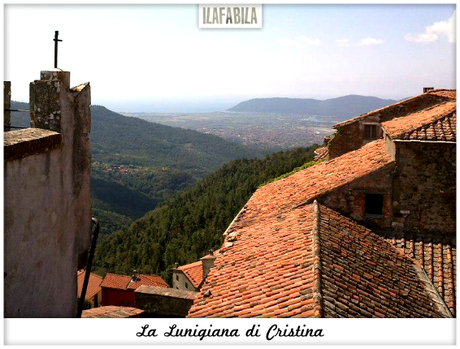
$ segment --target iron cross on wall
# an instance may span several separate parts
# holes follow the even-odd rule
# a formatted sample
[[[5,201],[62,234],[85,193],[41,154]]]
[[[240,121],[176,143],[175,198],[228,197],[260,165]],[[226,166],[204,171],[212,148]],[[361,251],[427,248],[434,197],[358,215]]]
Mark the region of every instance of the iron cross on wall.
[[[57,64],[58,50],[58,42],[62,42],[62,40],[58,39],[59,31],[55,31],[55,36],[53,40],[55,42],[54,59],[54,68],[57,68]]]

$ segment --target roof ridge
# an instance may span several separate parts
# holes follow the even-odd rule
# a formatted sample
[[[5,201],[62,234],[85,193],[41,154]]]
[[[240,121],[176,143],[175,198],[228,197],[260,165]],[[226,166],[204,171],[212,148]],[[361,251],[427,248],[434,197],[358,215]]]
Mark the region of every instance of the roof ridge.
[[[313,284],[312,288],[313,296],[313,304],[314,317],[320,318],[324,317],[323,305],[322,286],[322,277],[321,254],[321,247],[319,235],[320,223],[320,208],[316,199],[313,203],[314,220],[313,227],[311,231],[312,237],[313,267]]]
[[[418,111],[383,122],[381,125],[382,130],[393,140],[395,140],[402,136],[406,134],[410,134],[415,131],[420,130],[432,124],[452,115],[456,112],[456,101],[451,100],[447,100],[431,106],[425,108]],[[397,130],[400,132],[393,135],[390,135],[390,131],[386,125],[394,125],[394,123],[399,121],[405,118],[409,118],[415,115],[420,115],[434,109],[439,108],[447,105],[451,105],[449,108],[450,110],[441,111],[438,115],[433,115],[429,116],[430,120],[418,126],[412,126],[412,129],[408,130]]]
[[[344,120],[333,125],[333,128],[342,127],[361,119],[362,118],[366,117],[385,109],[391,107],[399,106],[409,101],[415,100],[426,94],[430,94],[433,92],[441,92],[446,91],[450,92],[452,91],[456,91],[456,89],[436,89],[434,90],[433,90],[410,97],[400,100],[393,104],[381,107],[371,111],[363,113],[359,115],[346,120]],[[442,96],[438,96],[440,97],[450,99],[451,102],[452,100],[453,99],[446,97]],[[446,102],[450,102],[448,101],[443,101]]]
[[[426,273],[425,269],[421,266],[419,264],[416,260],[403,254],[404,257],[413,260],[413,266],[416,272],[419,276],[422,281],[424,282],[426,291],[428,292],[440,311],[445,312],[448,317],[455,318],[455,317],[452,313],[442,297],[440,295],[436,288]],[[402,253],[398,249],[392,246],[398,253]]]

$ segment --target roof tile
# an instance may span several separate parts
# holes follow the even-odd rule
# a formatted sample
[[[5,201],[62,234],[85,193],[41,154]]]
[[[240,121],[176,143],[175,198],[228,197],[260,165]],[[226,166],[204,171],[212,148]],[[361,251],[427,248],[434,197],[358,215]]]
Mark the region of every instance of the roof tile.
[[[392,139],[409,140],[450,141],[456,142],[456,101],[451,101],[431,107],[419,112],[410,114],[407,116],[398,118],[382,123],[382,128]]]

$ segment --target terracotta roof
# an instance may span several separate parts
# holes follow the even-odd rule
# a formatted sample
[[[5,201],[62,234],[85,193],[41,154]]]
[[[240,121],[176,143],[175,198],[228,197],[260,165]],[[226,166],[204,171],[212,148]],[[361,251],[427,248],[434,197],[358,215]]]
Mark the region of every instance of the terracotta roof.
[[[326,147],[319,147],[321,148],[317,148],[314,152],[315,154],[314,161],[317,161],[322,160],[327,158],[328,154],[328,148]]]
[[[96,274],[92,273],[90,273],[90,275],[86,292],[85,297],[86,299],[90,299],[94,296],[100,291],[101,291],[101,285],[103,278],[100,276]],[[81,270],[77,272],[78,295],[78,297],[81,297],[82,288],[84,283],[85,271]]]
[[[387,150],[383,138],[367,144],[357,150],[349,152],[339,157],[312,166],[298,172],[284,179],[279,180],[264,186],[257,190],[251,198],[245,207],[253,219],[260,219],[261,215],[277,214],[301,204],[312,202],[314,198],[350,183],[373,172],[393,164],[393,160]]]
[[[382,123],[383,130],[393,139],[408,140],[455,141],[456,137],[456,133],[455,129],[456,123],[456,102],[446,102],[416,113],[409,114],[408,116],[398,118]]]
[[[142,285],[153,286],[163,287],[167,288],[168,286],[167,284],[160,276],[154,275],[139,274],[139,276],[135,281],[131,281],[128,286],[127,288],[130,289],[136,289],[140,286]]]
[[[101,282],[101,287],[111,288],[118,289],[126,289],[131,279],[131,276],[125,275],[121,275],[109,273],[107,273],[102,283]]]
[[[417,103],[418,100],[422,100],[426,99],[425,96],[429,95],[433,96],[440,97],[438,104],[449,100],[456,100],[456,90],[437,89],[422,94],[407,98],[391,105],[380,108],[360,115],[351,119],[345,120],[334,125],[333,127],[336,128],[342,127],[373,115],[377,115],[387,110],[396,110],[410,104]]]
[[[321,277],[324,317],[451,317],[449,311],[422,269],[410,258],[399,251],[379,235],[332,210],[319,204],[319,231],[321,267]]]
[[[389,232],[383,236],[387,241],[410,257],[416,260],[424,270],[438,292],[454,316],[456,315],[456,302],[455,298],[456,292],[456,237],[443,237],[430,235],[408,234]]]
[[[427,92],[430,94],[438,96],[456,100],[456,90],[450,89],[437,89]]]
[[[202,283],[203,279],[203,268],[202,261],[199,261],[192,263],[178,267],[179,268],[173,269],[176,270],[181,271],[187,277],[194,287],[194,288],[198,288],[201,283]]]
[[[315,317],[314,300],[312,296],[313,266],[314,259],[312,247],[313,205],[307,205],[278,216],[270,215],[259,220],[246,220],[243,216],[233,224],[232,229],[237,235],[230,233],[226,243],[233,245],[221,249],[211,270],[207,277],[202,289],[189,312],[189,317],[291,317],[298,316]],[[210,295],[206,296],[209,290]]]
[[[263,216],[260,220],[240,219],[235,222],[225,242],[226,248],[221,249],[215,263],[189,313],[188,317],[446,317],[450,315],[428,279],[412,260],[400,253],[381,237],[334,211],[315,203],[273,215]]]
[[[86,310],[83,310],[82,314],[82,318],[128,318],[139,317],[140,314],[144,313],[144,310],[139,309],[131,307],[107,306],[102,306],[104,307],[99,307]]]
[[[126,290],[129,289],[136,289],[142,285],[153,286],[168,287],[165,281],[160,277],[156,275],[152,275],[140,274],[138,278],[135,282],[131,281],[132,277],[127,275],[121,275],[117,274],[107,273],[101,285],[101,287],[120,289]]]

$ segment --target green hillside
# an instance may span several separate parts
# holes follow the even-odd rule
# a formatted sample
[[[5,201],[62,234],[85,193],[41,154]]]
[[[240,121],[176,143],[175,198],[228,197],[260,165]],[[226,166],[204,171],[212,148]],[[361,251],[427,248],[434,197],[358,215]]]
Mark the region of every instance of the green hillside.
[[[232,160],[245,157],[249,158],[262,157],[269,152],[226,141],[216,136],[204,134],[194,131],[152,123],[136,118],[122,116],[101,106],[91,106],[92,120],[90,138],[91,142],[92,162],[91,184],[93,213],[101,223],[101,235],[110,234],[144,215],[173,194],[190,186]],[[13,113],[12,124],[17,126],[29,127],[29,113]],[[12,109],[29,109],[28,104],[12,101]]]
[[[293,150],[275,153],[262,159],[243,159],[233,161],[189,188],[177,193],[144,217],[136,221],[130,226],[102,239],[98,246],[94,264],[97,272],[131,273],[133,269],[146,273],[160,274],[168,283],[171,278],[171,270],[176,262],[183,264],[195,261],[207,253],[210,248],[219,248],[223,240],[223,232],[260,184],[290,171],[312,160],[316,146],[306,148],[298,148]]]

